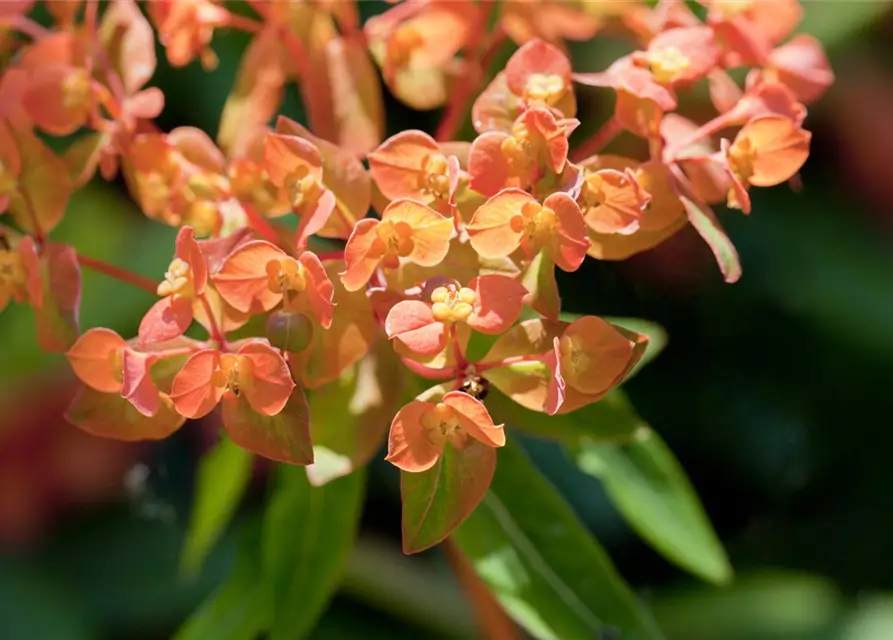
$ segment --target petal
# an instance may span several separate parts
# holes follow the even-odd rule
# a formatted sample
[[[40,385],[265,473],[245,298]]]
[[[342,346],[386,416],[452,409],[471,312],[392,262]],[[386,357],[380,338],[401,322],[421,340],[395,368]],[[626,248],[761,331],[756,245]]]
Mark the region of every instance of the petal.
[[[531,195],[519,189],[509,188],[495,194],[476,210],[467,229],[472,247],[481,257],[490,259],[504,257],[516,251],[521,244],[522,232],[511,229],[511,219],[516,215],[520,215],[525,204],[536,201]]]
[[[154,73],[157,64],[154,33],[149,23],[133,0],[112,3],[103,14],[99,32],[99,38],[112,65],[120,77],[126,94],[130,95],[134,94],[147,83]]]
[[[196,295],[201,295],[206,287],[208,278],[208,268],[203,254],[195,238],[194,231],[192,227],[187,226],[180,229],[177,236],[175,256],[188,263],[192,270],[194,291]]]
[[[372,177],[382,194],[390,200],[402,198],[414,198],[420,200],[426,198],[419,186],[419,179],[425,159],[432,154],[440,152],[438,145],[428,134],[417,130],[405,130],[388,139],[367,156]]]
[[[323,328],[327,329],[331,326],[334,308],[334,286],[328,276],[322,263],[313,252],[303,252],[298,261],[305,267],[308,278],[307,287],[304,293],[308,298],[308,304]]]
[[[305,212],[301,212],[301,219],[296,231],[296,237],[295,244],[298,249],[305,247],[309,237],[317,233],[324,228],[337,206],[337,202],[333,192],[327,189],[322,194],[312,211]]]
[[[142,414],[148,417],[154,416],[160,408],[161,402],[159,391],[150,375],[150,369],[157,356],[153,354],[141,353],[129,348],[123,351],[123,374],[121,390],[121,396],[127,400]]]
[[[376,228],[380,221],[372,219],[363,219],[356,223],[345,247],[344,257],[345,261],[345,271],[340,274],[342,283],[347,291],[351,292],[360,290],[364,287],[380,263],[380,256],[370,254],[377,241]]]
[[[548,368],[552,375],[547,388],[546,397],[544,407],[545,412],[551,415],[557,414],[565,401],[567,392],[566,383],[561,373],[560,365],[561,357],[559,347],[559,340],[556,336],[553,340],[553,349],[544,357],[543,362]]]
[[[190,357],[175,377],[172,384],[170,397],[178,413],[186,418],[195,419],[203,417],[212,411],[219,402],[224,392],[224,388],[215,386],[212,382],[211,378],[218,365],[221,353],[213,349],[199,351]]]
[[[476,191],[488,197],[493,196],[510,185],[513,180],[513,175],[502,148],[502,143],[510,137],[504,132],[487,132],[477,137],[472,144],[469,156],[468,172],[470,177],[469,186]]]
[[[120,371],[115,371],[113,363],[112,354],[126,348],[126,342],[114,331],[104,328],[93,328],[81,335],[66,355],[77,377],[90,387],[99,391],[109,393],[121,390]]]
[[[757,155],[753,165],[753,174],[749,179],[750,184],[760,187],[774,186],[790,179],[802,166],[808,156],[811,134],[801,128],[790,119],[780,116],[767,116],[750,121],[739,133],[737,139],[748,138]]]
[[[560,126],[551,110],[544,108],[532,108],[524,112],[518,120],[527,126],[529,132],[534,134],[545,143],[545,158],[541,160],[551,172],[558,174],[562,172],[568,155],[569,145],[567,137],[580,124],[576,119],[566,120]]]
[[[544,206],[553,210],[556,215],[556,226],[555,233],[549,246],[550,255],[558,267],[567,272],[575,271],[582,264],[590,244],[586,224],[582,214],[577,204],[569,195],[560,192],[551,195],[544,202]]]
[[[309,175],[318,180],[322,180],[322,160],[319,150],[312,142],[296,136],[277,133],[270,133],[265,137],[263,147],[264,167],[273,183],[277,186],[286,186],[286,178],[302,167],[306,169]]]
[[[220,172],[225,168],[226,158],[222,152],[205,132],[195,127],[183,126],[171,130],[165,137],[167,142],[188,161],[209,172]]]
[[[469,283],[467,287],[477,292],[477,297],[473,305],[473,311],[467,320],[468,325],[474,329],[486,334],[500,334],[504,332],[516,322],[522,310],[525,297],[528,293],[527,289],[519,282],[507,276],[494,274],[477,277]]]
[[[784,45],[774,50],[770,56],[771,67],[777,72],[780,81],[792,89],[799,101],[809,103],[819,99],[834,82],[835,76],[822,46],[816,39],[807,34],[798,34]]]
[[[466,393],[459,391],[451,391],[443,396],[442,402],[456,410],[461,428],[469,435],[486,445],[494,447],[501,447],[505,445],[505,433],[502,425],[495,425],[489,413],[483,403]]]
[[[84,386],[76,396],[66,412],[65,418],[71,423],[86,432],[99,437],[128,441],[155,440],[166,438],[182,426],[186,419],[176,412],[169,398],[162,396],[159,410],[150,418],[138,412],[132,404],[115,393],[103,393]]]
[[[447,343],[447,335],[445,325],[435,319],[430,306],[420,301],[414,300],[404,300],[393,306],[387,316],[385,327],[386,332],[391,339],[397,339],[414,353],[423,356],[433,356],[443,351]]]
[[[429,439],[421,421],[426,412],[431,411],[434,407],[428,402],[412,401],[398,411],[391,424],[388,440],[388,452],[385,459],[404,471],[413,473],[425,471],[433,466],[442,453],[443,447],[435,444]]]
[[[491,131],[510,131],[513,123],[520,113],[522,105],[517,95],[512,93],[508,86],[505,72],[501,70],[479,95],[472,106],[472,120],[475,130],[481,134]]]
[[[79,81],[90,83],[83,69],[59,64],[49,64],[38,69],[34,74],[28,88],[23,97],[23,105],[38,127],[53,135],[62,136],[71,134],[86,123],[92,102],[88,95],[82,100],[73,100],[67,96],[64,87],[72,77],[79,75],[83,76]]]
[[[240,386],[253,410],[264,415],[271,416],[278,414],[285,406],[295,386],[288,365],[276,349],[262,342],[249,342],[238,350],[238,355],[251,362],[250,373],[244,380],[240,374]]]
[[[156,302],[144,316],[140,324],[138,333],[141,344],[149,344],[173,339],[183,334],[191,325],[193,318],[193,299],[177,296],[169,296]]]
[[[506,64],[505,71],[509,88],[516,95],[523,95],[527,80],[531,74],[550,75],[556,75],[563,79],[567,85],[570,81],[571,69],[570,62],[564,54],[554,46],[540,39],[535,39],[526,43],[515,52]]]
[[[617,234],[627,235],[636,231],[639,227],[642,214],[642,202],[639,196],[639,189],[629,174],[611,169],[604,169],[596,172],[604,198],[604,202],[587,210],[584,217],[586,223],[595,233],[608,234]]]
[[[282,299],[282,295],[271,290],[268,285],[269,278],[266,268],[269,262],[290,259],[288,255],[271,243],[259,240],[245,243],[234,250],[225,261],[213,279],[214,284],[219,294],[227,303],[240,312],[266,312],[276,306]]]
[[[565,331],[563,337],[577,338],[588,360],[585,370],[576,372],[572,380],[568,379],[568,384],[584,394],[603,393],[619,382],[631,367],[635,344],[604,320],[595,316],[585,316],[574,321]]]
[[[426,205],[407,199],[401,199],[391,202],[382,214],[382,221],[405,222],[412,228],[413,249],[408,257],[411,261],[421,266],[434,266],[440,263],[447,255],[454,229],[454,225],[452,220],[441,215]]]

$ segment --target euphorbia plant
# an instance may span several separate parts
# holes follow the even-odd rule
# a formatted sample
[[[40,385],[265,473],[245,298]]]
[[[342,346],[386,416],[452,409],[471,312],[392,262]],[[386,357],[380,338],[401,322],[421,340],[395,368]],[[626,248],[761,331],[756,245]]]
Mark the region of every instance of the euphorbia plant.
[[[194,419],[219,420],[232,443],[265,458],[306,468],[312,487],[292,479],[276,491],[324,492],[358,474],[383,443],[402,478],[404,551],[413,554],[452,537],[511,615],[538,637],[576,637],[612,623],[644,637],[659,633],[603,558],[588,579],[611,576],[618,601],[588,600],[586,584],[538,586],[578,597],[585,611],[563,611],[495,575],[487,545],[518,545],[516,528],[533,541],[547,540],[504,504],[502,473],[522,484],[537,473],[512,446],[519,430],[557,439],[573,451],[599,443],[597,419],[613,418],[633,426],[620,435],[632,446],[658,446],[617,389],[654,350],[640,323],[563,314],[554,269],[572,273],[587,259],[617,260],[654,247],[690,223],[712,249],[728,283],[742,274],[737,255],[710,204],[751,212],[750,190],[793,179],[809,154],[810,134],[803,127],[807,102],[817,100],[834,79],[820,45],[806,34],[787,39],[801,16],[797,1],[704,1],[697,11],[678,0],[621,3],[409,0],[361,23],[356,2],[250,2],[250,17],[212,0],[47,2],[49,25],[34,22],[35,2],[6,2],[0,10],[6,64],[0,82],[0,302],[31,305],[43,349],[64,352],[84,387],[67,412],[70,422],[96,435],[129,440],[164,438]],[[88,257],[52,239],[71,194],[98,174],[107,181],[121,174],[135,202],[154,222],[179,228],[168,271],[149,278]],[[163,111],[164,95],[152,82],[157,37],[172,66],[217,64],[211,43],[216,29],[241,29],[253,35],[224,108],[216,141],[193,127],[162,131],[151,120]],[[131,340],[101,326],[78,331],[81,267],[92,268],[158,296]],[[603,30],[627,37],[633,51],[598,73],[574,73],[565,40],[589,40]],[[646,523],[642,534],[681,565],[717,582],[728,578],[728,565],[705,519],[685,522],[704,536],[713,565],[705,567],[691,550],[664,543]],[[383,91],[417,110],[444,109],[436,131],[399,130],[385,140]],[[594,116],[578,112],[575,84],[602,88],[603,99],[615,98],[613,113],[586,138],[577,133]],[[697,123],[678,112],[680,94],[706,86],[717,116]],[[304,125],[278,114],[286,84],[297,81],[309,119]],[[282,632],[290,606],[274,578],[274,613],[261,626]],[[245,482],[236,482],[231,499],[219,500],[209,545],[237,502]],[[517,561],[534,573],[553,560],[556,576],[568,569],[552,550],[535,549],[546,559]],[[699,514],[697,500],[682,476],[667,480]],[[623,132],[643,143],[603,151]],[[335,584],[337,562],[327,588],[319,590],[317,612]],[[743,88],[727,71],[749,66]],[[562,507],[547,503],[543,517],[565,517]],[[62,136],[62,152],[53,152],[46,138]],[[470,117],[471,140],[455,139]],[[511,54],[502,70],[492,63],[502,53]],[[533,494],[549,488],[534,478]]]

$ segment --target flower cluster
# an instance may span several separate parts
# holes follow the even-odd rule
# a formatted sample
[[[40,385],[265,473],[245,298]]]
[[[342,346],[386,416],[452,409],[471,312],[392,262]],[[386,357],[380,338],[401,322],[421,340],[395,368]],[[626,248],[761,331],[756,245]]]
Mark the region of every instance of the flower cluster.
[[[506,436],[484,405],[488,385],[533,411],[559,415],[597,401],[622,381],[642,355],[648,339],[592,315],[564,322],[554,271],[575,272],[587,258],[617,260],[654,247],[690,223],[713,249],[728,282],[741,275],[736,253],[709,206],[722,203],[749,214],[751,189],[792,180],[808,156],[811,135],[803,127],[806,109],[834,80],[821,46],[808,35],[789,36],[802,15],[797,1],[703,0],[700,15],[680,0],[623,3],[408,0],[362,23],[355,2],[249,2],[255,17],[234,14],[224,3],[207,0],[114,0],[101,13],[98,1],[44,3],[53,21],[48,28],[28,17],[35,2],[5,2],[0,9],[0,49],[7,61],[0,77],[0,259],[0,308],[12,301],[33,306],[42,347],[64,352],[84,387],[68,413],[72,423],[94,434],[129,440],[160,438],[221,406],[222,423],[234,442],[272,460],[313,464],[312,417],[304,391],[332,384],[373,357],[400,360],[402,378],[433,380],[436,386],[392,411],[387,459],[407,474],[428,473],[445,455],[466,456],[479,501]],[[51,239],[73,191],[98,175],[109,181],[120,175],[147,218],[179,228],[168,269],[155,282],[95,260]],[[217,63],[211,44],[216,29],[241,29],[254,34],[224,108],[216,141],[194,127],[162,132],[151,121],[164,109],[164,94],[149,84],[156,67],[156,36],[174,68],[198,60],[207,69]],[[157,295],[131,340],[102,327],[78,331],[81,267],[97,269]],[[564,41],[589,39],[603,30],[626,34],[634,49],[599,73],[574,73]],[[380,74],[387,92],[416,110],[445,109],[436,133],[403,130],[386,139]],[[613,116],[572,149],[570,139],[579,126],[576,90],[598,87],[615,101]],[[699,124],[676,112],[680,93],[705,86],[718,115]],[[308,127],[278,114],[286,84],[297,81],[308,116]],[[642,140],[642,156],[605,155],[601,151],[621,132]],[[475,136],[471,143],[454,140],[469,111]],[[517,46],[502,70],[491,69],[495,56]],[[727,71],[750,67],[742,88]],[[52,152],[46,136],[64,137],[64,151]],[[472,358],[473,341],[490,349]]]

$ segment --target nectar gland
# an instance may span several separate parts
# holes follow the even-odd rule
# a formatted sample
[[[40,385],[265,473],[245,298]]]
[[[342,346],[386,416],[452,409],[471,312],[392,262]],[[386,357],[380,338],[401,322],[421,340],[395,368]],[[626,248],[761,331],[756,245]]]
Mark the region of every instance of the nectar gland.
[[[157,294],[162,297],[171,296],[175,294],[187,295],[191,293],[192,283],[192,270],[190,264],[179,258],[175,258],[170,264],[165,274],[165,280],[160,283],[157,288]]]
[[[316,205],[325,190],[316,177],[309,173],[309,169],[305,166],[299,166],[296,170],[287,176],[286,183],[288,186],[288,196],[293,208],[298,209],[304,207],[312,207]]]
[[[511,136],[505,139],[501,144],[501,151],[507,162],[513,175],[522,178],[527,178],[535,167],[537,153],[533,143],[530,138],[529,128],[522,122],[515,122],[512,127]]]
[[[211,381],[214,386],[231,392],[236,396],[240,396],[242,384],[241,381],[248,375],[250,375],[250,371],[246,371],[246,366],[250,369],[250,362],[245,358],[240,358],[234,354],[223,354],[220,358],[219,362],[211,377]]]
[[[549,242],[555,227],[556,215],[552,209],[545,207],[534,201],[530,201],[524,204],[520,213],[513,216],[510,221],[511,229],[516,233],[521,233],[524,237],[522,241],[527,252],[534,253]]]
[[[556,74],[535,74],[530,75],[527,79],[525,84],[523,96],[528,105],[535,104],[543,104],[547,106],[555,106],[561,99],[564,95],[567,89],[566,83],[562,77]]]
[[[647,66],[656,82],[663,84],[669,84],[673,82],[691,66],[691,59],[676,47],[671,46],[658,49],[658,50],[646,53],[644,57]]]
[[[272,260],[266,264],[266,271],[268,278],[268,288],[271,292],[282,295],[284,299],[284,308],[289,311],[296,298],[307,289],[307,276],[305,267],[300,263],[292,259],[287,258],[280,260]]]
[[[437,403],[435,407],[424,413],[421,418],[421,423],[430,442],[436,445],[442,445],[448,442],[454,445],[461,445],[465,440],[465,435],[460,427],[456,410],[443,403]]]
[[[401,69],[408,66],[414,52],[418,49],[422,48],[425,42],[424,39],[415,26],[411,25],[402,25],[396,29],[387,42],[387,56],[391,66],[397,69]]]
[[[379,222],[375,229],[376,237],[370,253],[381,258],[382,264],[385,268],[396,269],[399,265],[399,258],[409,256],[414,248],[414,242],[412,238],[412,229],[409,224],[403,221],[394,222],[386,220]]]
[[[435,288],[431,295],[432,310],[435,320],[445,323],[465,322],[473,310],[473,305],[477,299],[477,293],[472,289],[465,287],[460,288],[455,285],[452,284]]]
[[[441,199],[445,199],[449,196],[450,186],[448,163],[447,158],[439,153],[433,153],[425,157],[418,178],[418,186],[420,190]]]
[[[27,275],[22,257],[18,252],[5,250],[0,250],[0,295],[11,292],[15,292],[24,286],[27,279]]]

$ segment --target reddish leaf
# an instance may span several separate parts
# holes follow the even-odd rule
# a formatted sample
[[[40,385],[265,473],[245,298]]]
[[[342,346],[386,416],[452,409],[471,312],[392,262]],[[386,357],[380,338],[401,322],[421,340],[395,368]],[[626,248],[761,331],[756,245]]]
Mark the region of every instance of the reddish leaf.
[[[127,400],[142,414],[146,416],[153,416],[158,412],[161,406],[161,400],[159,392],[150,374],[150,369],[157,356],[149,353],[143,353],[130,349],[124,349],[123,354],[123,374],[121,390],[121,396]]]
[[[12,195],[10,201],[10,209],[17,223],[22,230],[30,234],[36,234],[35,220],[44,234],[49,233],[61,220],[65,212],[72,189],[72,185],[65,162],[57,156],[35,135],[31,131],[10,127],[9,132],[15,140],[21,164],[17,193]]]
[[[170,395],[176,409],[180,414],[188,418],[195,419],[201,418],[211,412],[219,402],[225,391],[225,387],[215,385],[212,378],[220,363],[221,353],[213,348],[193,353],[173,380]]]
[[[95,390],[107,393],[119,392],[121,388],[121,376],[120,361],[116,363],[117,355],[125,349],[127,345],[123,338],[113,331],[105,328],[92,328],[83,334],[68,351],[66,355],[74,372],[80,380]]]
[[[99,32],[99,38],[109,58],[110,63],[121,80],[126,95],[134,95],[147,83],[154,73],[157,65],[155,50],[154,34],[150,25],[133,0],[123,0],[109,5],[103,14]]]
[[[470,395],[461,391],[453,391],[443,395],[442,402],[456,410],[460,425],[463,431],[485,445],[493,447],[501,447],[505,445],[505,436],[503,425],[495,425],[489,413],[483,403]]]
[[[484,275],[473,279],[467,286],[477,293],[476,301],[472,304],[473,311],[467,320],[468,325],[474,329],[486,334],[501,334],[517,321],[523,307],[524,299],[528,292],[522,284],[511,278],[501,275]]]
[[[34,306],[38,342],[45,351],[63,352],[73,345],[79,334],[78,321],[81,291],[81,273],[75,250],[72,246],[53,243],[46,243],[40,262],[40,268],[43,291],[40,304]]]
[[[144,416],[129,402],[116,393],[103,393],[85,386],[75,398],[66,413],[66,418],[70,423],[91,434],[96,436],[127,441],[154,440],[166,438],[182,426],[186,419],[175,411],[169,398],[162,396],[159,410],[151,417]]]
[[[325,68],[328,73],[337,133],[336,142],[344,149],[355,154],[363,154],[378,145],[384,134],[384,110],[379,79],[365,48],[360,40],[355,39],[335,38],[325,45]]]
[[[240,381],[241,389],[252,408],[257,412],[267,416],[277,415],[284,408],[295,387],[288,365],[276,349],[262,342],[249,342],[238,350],[238,356],[250,362],[251,366],[247,368],[247,374],[240,371]]]
[[[419,473],[401,472],[403,552],[409,554],[424,550],[442,541],[468,517],[482,499],[493,478],[497,459],[496,449],[469,438],[460,450],[448,445],[431,469]]]
[[[426,471],[435,465],[444,450],[444,443],[436,444],[429,437],[426,429],[423,424],[423,418],[434,409],[431,403],[413,400],[399,410],[393,419],[390,428],[386,460],[405,472],[418,473]]]
[[[398,303],[388,313],[385,325],[385,329],[389,338],[398,340],[414,353],[423,356],[433,356],[443,351],[447,343],[447,333],[445,325],[441,322],[436,320],[429,305],[417,300],[407,300]]]
[[[230,394],[224,398],[222,410],[223,423],[233,442],[261,456],[281,462],[304,465],[312,463],[314,459],[309,427],[310,417],[306,397],[302,388],[297,387],[292,392],[284,408],[274,416],[265,416],[253,410],[244,394],[237,396]]]
[[[272,291],[268,284],[270,278],[266,269],[269,263],[290,259],[284,252],[274,245],[265,241],[256,240],[248,242],[240,246],[231,253],[213,279],[215,287],[222,298],[235,309],[242,312],[265,312],[276,306],[282,300],[282,294]]]

